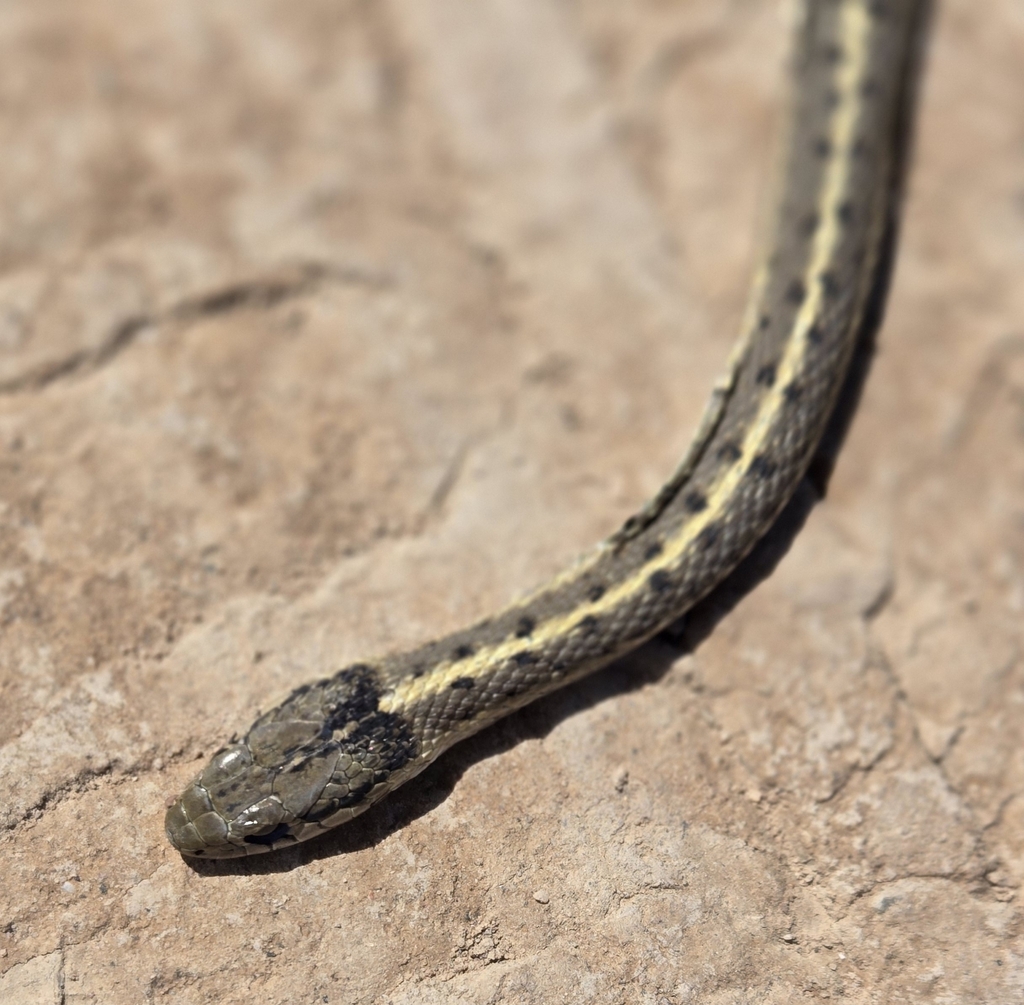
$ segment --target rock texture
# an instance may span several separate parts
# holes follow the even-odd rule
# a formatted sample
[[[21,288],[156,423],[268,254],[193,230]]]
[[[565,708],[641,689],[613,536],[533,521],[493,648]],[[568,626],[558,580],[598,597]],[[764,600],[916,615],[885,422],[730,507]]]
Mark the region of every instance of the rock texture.
[[[874,367],[827,493],[764,582],[713,599],[694,651],[668,640],[508,720],[448,755],[412,788],[332,837],[273,858],[192,868],[162,838],[162,808],[208,754],[296,681],[463,624],[534,585],[617,525],[656,487],[682,452],[739,323],[781,91],[787,8],[775,0],[246,0],[12,0],[0,7],[0,1003],[7,1005],[178,1003],[777,1003],[827,998],[859,1002],[1012,1003],[1024,996],[1024,632],[1024,51],[1019,0],[944,0],[934,22],[898,269]]]

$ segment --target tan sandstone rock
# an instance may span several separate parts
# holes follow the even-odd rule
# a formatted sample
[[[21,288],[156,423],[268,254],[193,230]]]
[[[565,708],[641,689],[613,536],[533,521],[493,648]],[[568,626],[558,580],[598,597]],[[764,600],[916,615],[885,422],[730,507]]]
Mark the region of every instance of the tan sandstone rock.
[[[899,259],[877,356],[827,494],[764,583],[716,600],[702,614],[711,633],[689,654],[666,639],[457,747],[410,788],[330,838],[251,862],[189,866],[164,841],[163,808],[211,751],[296,682],[471,621],[541,581],[612,529],[658,486],[683,451],[732,342],[744,301],[783,80],[788,8],[777,0],[246,0],[10,0],[0,10],[0,1003],[102,1005],[233,1003],[781,1003],[827,998],[856,1002],[1013,1003],[1024,997],[1020,885],[1024,878],[1024,149],[1024,17],[1018,0],[944,0],[934,23]]]

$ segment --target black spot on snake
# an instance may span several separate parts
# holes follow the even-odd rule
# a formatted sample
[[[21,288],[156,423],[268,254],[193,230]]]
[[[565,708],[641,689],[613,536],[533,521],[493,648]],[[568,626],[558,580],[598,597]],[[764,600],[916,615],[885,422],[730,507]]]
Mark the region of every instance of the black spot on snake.
[[[819,223],[819,218],[817,212],[813,212],[806,215],[798,222],[797,229],[799,235],[805,238],[810,238],[815,232]]]
[[[826,137],[819,137],[814,142],[813,149],[816,156],[821,159],[829,157],[832,151],[832,142]]]
[[[758,371],[755,380],[758,385],[770,388],[774,384],[776,376],[776,365],[773,363],[763,365]]]
[[[805,285],[801,279],[796,278],[791,281],[786,290],[785,295],[785,299],[791,304],[798,306],[802,303],[806,295]]]
[[[855,207],[851,200],[846,200],[839,205],[836,212],[837,218],[842,226],[847,227],[855,220]]]
[[[809,343],[816,346],[821,344],[824,339],[824,331],[822,327],[819,323],[815,322],[808,328],[807,337]]]
[[[459,661],[472,656],[475,650],[473,646],[469,644],[461,644],[454,649],[452,653],[452,659],[455,661]]]
[[[673,585],[672,577],[664,570],[657,570],[648,577],[648,583],[651,589],[656,593],[663,593],[671,589]]]
[[[784,395],[787,402],[791,404],[798,402],[803,393],[803,388],[795,381],[788,385],[784,390]]]
[[[752,461],[749,468],[749,472],[755,477],[762,479],[767,479],[776,473],[777,466],[771,458],[764,454],[758,454]]]
[[[454,690],[464,689],[467,690],[472,689],[475,685],[475,681],[469,677],[458,677],[450,683],[450,688]]]
[[[577,623],[576,628],[588,633],[595,631],[599,626],[600,623],[598,618],[592,615],[587,615]]]
[[[862,98],[867,99],[871,99],[878,95],[879,89],[877,82],[873,78],[868,78],[862,82],[859,90]]]
[[[707,500],[705,495],[698,491],[694,491],[687,494],[684,500],[684,505],[688,512],[693,513],[697,513],[701,512],[707,508]]]
[[[832,44],[825,44],[821,50],[821,55],[822,61],[829,65],[834,65],[839,63],[843,57],[843,51],[838,45]]]
[[[648,546],[644,552],[643,556],[645,561],[650,561],[658,557],[663,552],[663,546],[661,542],[655,541]]]
[[[536,653],[528,650],[523,650],[514,654],[510,657],[511,661],[520,667],[531,666],[539,662],[539,658]]]
[[[840,292],[840,285],[834,273],[830,271],[825,271],[819,277],[819,281],[821,285],[824,295],[829,298],[834,297]]]
[[[702,550],[706,550],[714,546],[717,542],[721,534],[721,527],[716,521],[707,525],[698,535],[697,542],[698,547]]]
[[[739,445],[732,441],[726,441],[717,449],[717,457],[724,462],[734,462],[738,460],[742,457],[742,451]]]
[[[535,620],[532,617],[524,616],[519,619],[515,632],[516,638],[522,638],[529,637],[533,632],[536,626]]]
[[[603,597],[606,591],[606,587],[601,584],[595,584],[588,589],[587,594],[587,598],[592,602],[597,602]]]

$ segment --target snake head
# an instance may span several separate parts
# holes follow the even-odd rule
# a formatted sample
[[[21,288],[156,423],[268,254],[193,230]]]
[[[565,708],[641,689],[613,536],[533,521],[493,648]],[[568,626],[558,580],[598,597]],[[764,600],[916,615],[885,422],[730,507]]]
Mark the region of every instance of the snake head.
[[[220,749],[167,811],[164,825],[168,839],[183,855],[207,858],[239,857],[277,849],[313,837],[358,815],[405,777],[403,770],[414,759],[416,744],[401,717],[378,710],[379,687],[371,668],[359,665],[340,671],[334,677],[297,689],[279,706],[257,719],[243,739]]]

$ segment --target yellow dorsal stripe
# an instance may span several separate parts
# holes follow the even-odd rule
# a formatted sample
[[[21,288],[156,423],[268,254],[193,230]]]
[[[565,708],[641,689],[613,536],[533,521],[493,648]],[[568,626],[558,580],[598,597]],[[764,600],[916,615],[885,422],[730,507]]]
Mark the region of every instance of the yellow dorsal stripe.
[[[665,541],[661,555],[638,568],[633,575],[610,588],[601,599],[541,623],[529,639],[510,639],[483,648],[464,661],[440,663],[422,677],[400,681],[380,698],[379,708],[386,712],[396,711],[448,687],[458,678],[474,678],[526,648],[539,645],[565,634],[582,616],[607,614],[644,586],[652,573],[672,567],[706,527],[718,519],[747,473],[751,460],[760,453],[785,401],[785,389],[799,371],[807,349],[807,334],[822,307],[823,293],[820,277],[827,269],[842,236],[837,211],[848,194],[852,150],[860,108],[859,85],[864,76],[869,56],[870,17],[865,8],[865,0],[844,0],[839,16],[843,58],[836,80],[838,100],[829,124],[830,158],[824,170],[821,194],[817,204],[819,226],[814,236],[810,258],[804,273],[805,298],[798,312],[771,390],[763,396],[757,415],[744,436],[741,458],[724,471],[708,496],[706,508],[680,527],[673,537]],[[746,345],[752,319],[748,316],[738,349]],[[586,561],[570,570],[577,574],[591,562]],[[760,271],[756,282],[765,283],[764,271]],[[557,581],[566,581],[564,573]]]

